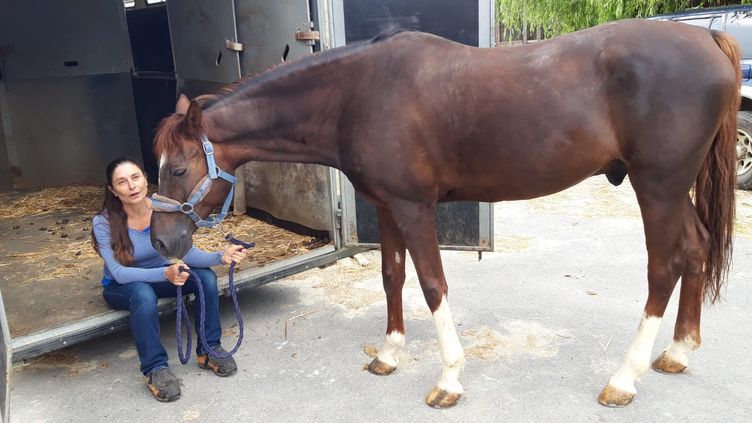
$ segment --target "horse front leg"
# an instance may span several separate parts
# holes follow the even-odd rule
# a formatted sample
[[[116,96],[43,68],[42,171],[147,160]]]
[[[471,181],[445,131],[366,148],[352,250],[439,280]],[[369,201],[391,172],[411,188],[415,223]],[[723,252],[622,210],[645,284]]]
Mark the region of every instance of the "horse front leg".
[[[377,375],[387,375],[392,373],[399,363],[399,355],[405,344],[405,334],[402,303],[402,291],[405,279],[405,245],[401,234],[388,210],[378,207],[379,226],[381,245],[383,286],[386,296],[388,316],[386,333],[384,343],[378,354],[367,367],[370,372]]]
[[[456,405],[464,391],[458,379],[465,364],[464,352],[459,340],[447,301],[447,286],[442,266],[435,226],[435,204],[429,205],[401,201],[389,203],[391,211],[413,260],[427,305],[432,313],[438,334],[443,366],[441,378],[426,398],[427,404],[435,408],[447,408]]]

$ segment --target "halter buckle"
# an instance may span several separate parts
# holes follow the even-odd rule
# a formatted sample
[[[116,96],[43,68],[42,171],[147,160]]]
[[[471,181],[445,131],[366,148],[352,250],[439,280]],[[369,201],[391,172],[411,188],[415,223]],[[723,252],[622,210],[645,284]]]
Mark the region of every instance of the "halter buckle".
[[[212,144],[209,142],[202,142],[204,153],[207,155],[213,155],[214,153]]]

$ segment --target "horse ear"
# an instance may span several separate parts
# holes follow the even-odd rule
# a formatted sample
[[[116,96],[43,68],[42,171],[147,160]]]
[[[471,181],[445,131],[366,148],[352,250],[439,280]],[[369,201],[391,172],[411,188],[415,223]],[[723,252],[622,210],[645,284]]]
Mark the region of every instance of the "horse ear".
[[[195,101],[191,101],[189,105],[185,114],[185,120],[187,123],[189,132],[193,134],[197,134],[201,130],[202,126],[202,110],[199,104]]]
[[[184,94],[180,94],[179,98],[176,104],[175,112],[179,114],[185,115],[186,114],[188,109],[191,102],[190,101]]]

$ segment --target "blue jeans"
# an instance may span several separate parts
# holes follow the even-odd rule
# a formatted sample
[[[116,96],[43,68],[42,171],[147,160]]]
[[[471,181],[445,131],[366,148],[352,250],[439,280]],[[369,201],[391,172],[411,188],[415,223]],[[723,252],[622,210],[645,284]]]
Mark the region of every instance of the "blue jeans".
[[[157,369],[168,366],[168,358],[167,353],[160,340],[160,330],[159,315],[157,309],[157,298],[175,297],[177,287],[168,281],[154,283],[138,282],[123,284],[112,281],[103,289],[103,298],[113,309],[130,311],[130,325],[135,341],[141,364],[140,370],[145,376]],[[207,344],[211,346],[220,345],[221,329],[218,310],[218,293],[216,273],[208,268],[191,268],[200,277],[205,297],[205,333]],[[196,282],[191,278],[183,285],[183,294],[195,293],[196,299],[194,314],[196,333],[198,333],[200,301],[196,292]],[[200,339],[197,339],[196,353],[200,355],[206,353],[203,348]]]

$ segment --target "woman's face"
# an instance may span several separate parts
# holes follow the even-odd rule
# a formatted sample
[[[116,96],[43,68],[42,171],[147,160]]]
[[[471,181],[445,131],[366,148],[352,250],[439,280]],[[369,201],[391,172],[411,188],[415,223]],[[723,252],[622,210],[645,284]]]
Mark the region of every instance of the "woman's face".
[[[144,201],[147,193],[147,179],[139,167],[131,162],[124,162],[116,167],[113,173],[111,191],[120,199],[123,204],[130,204],[134,205]]]

